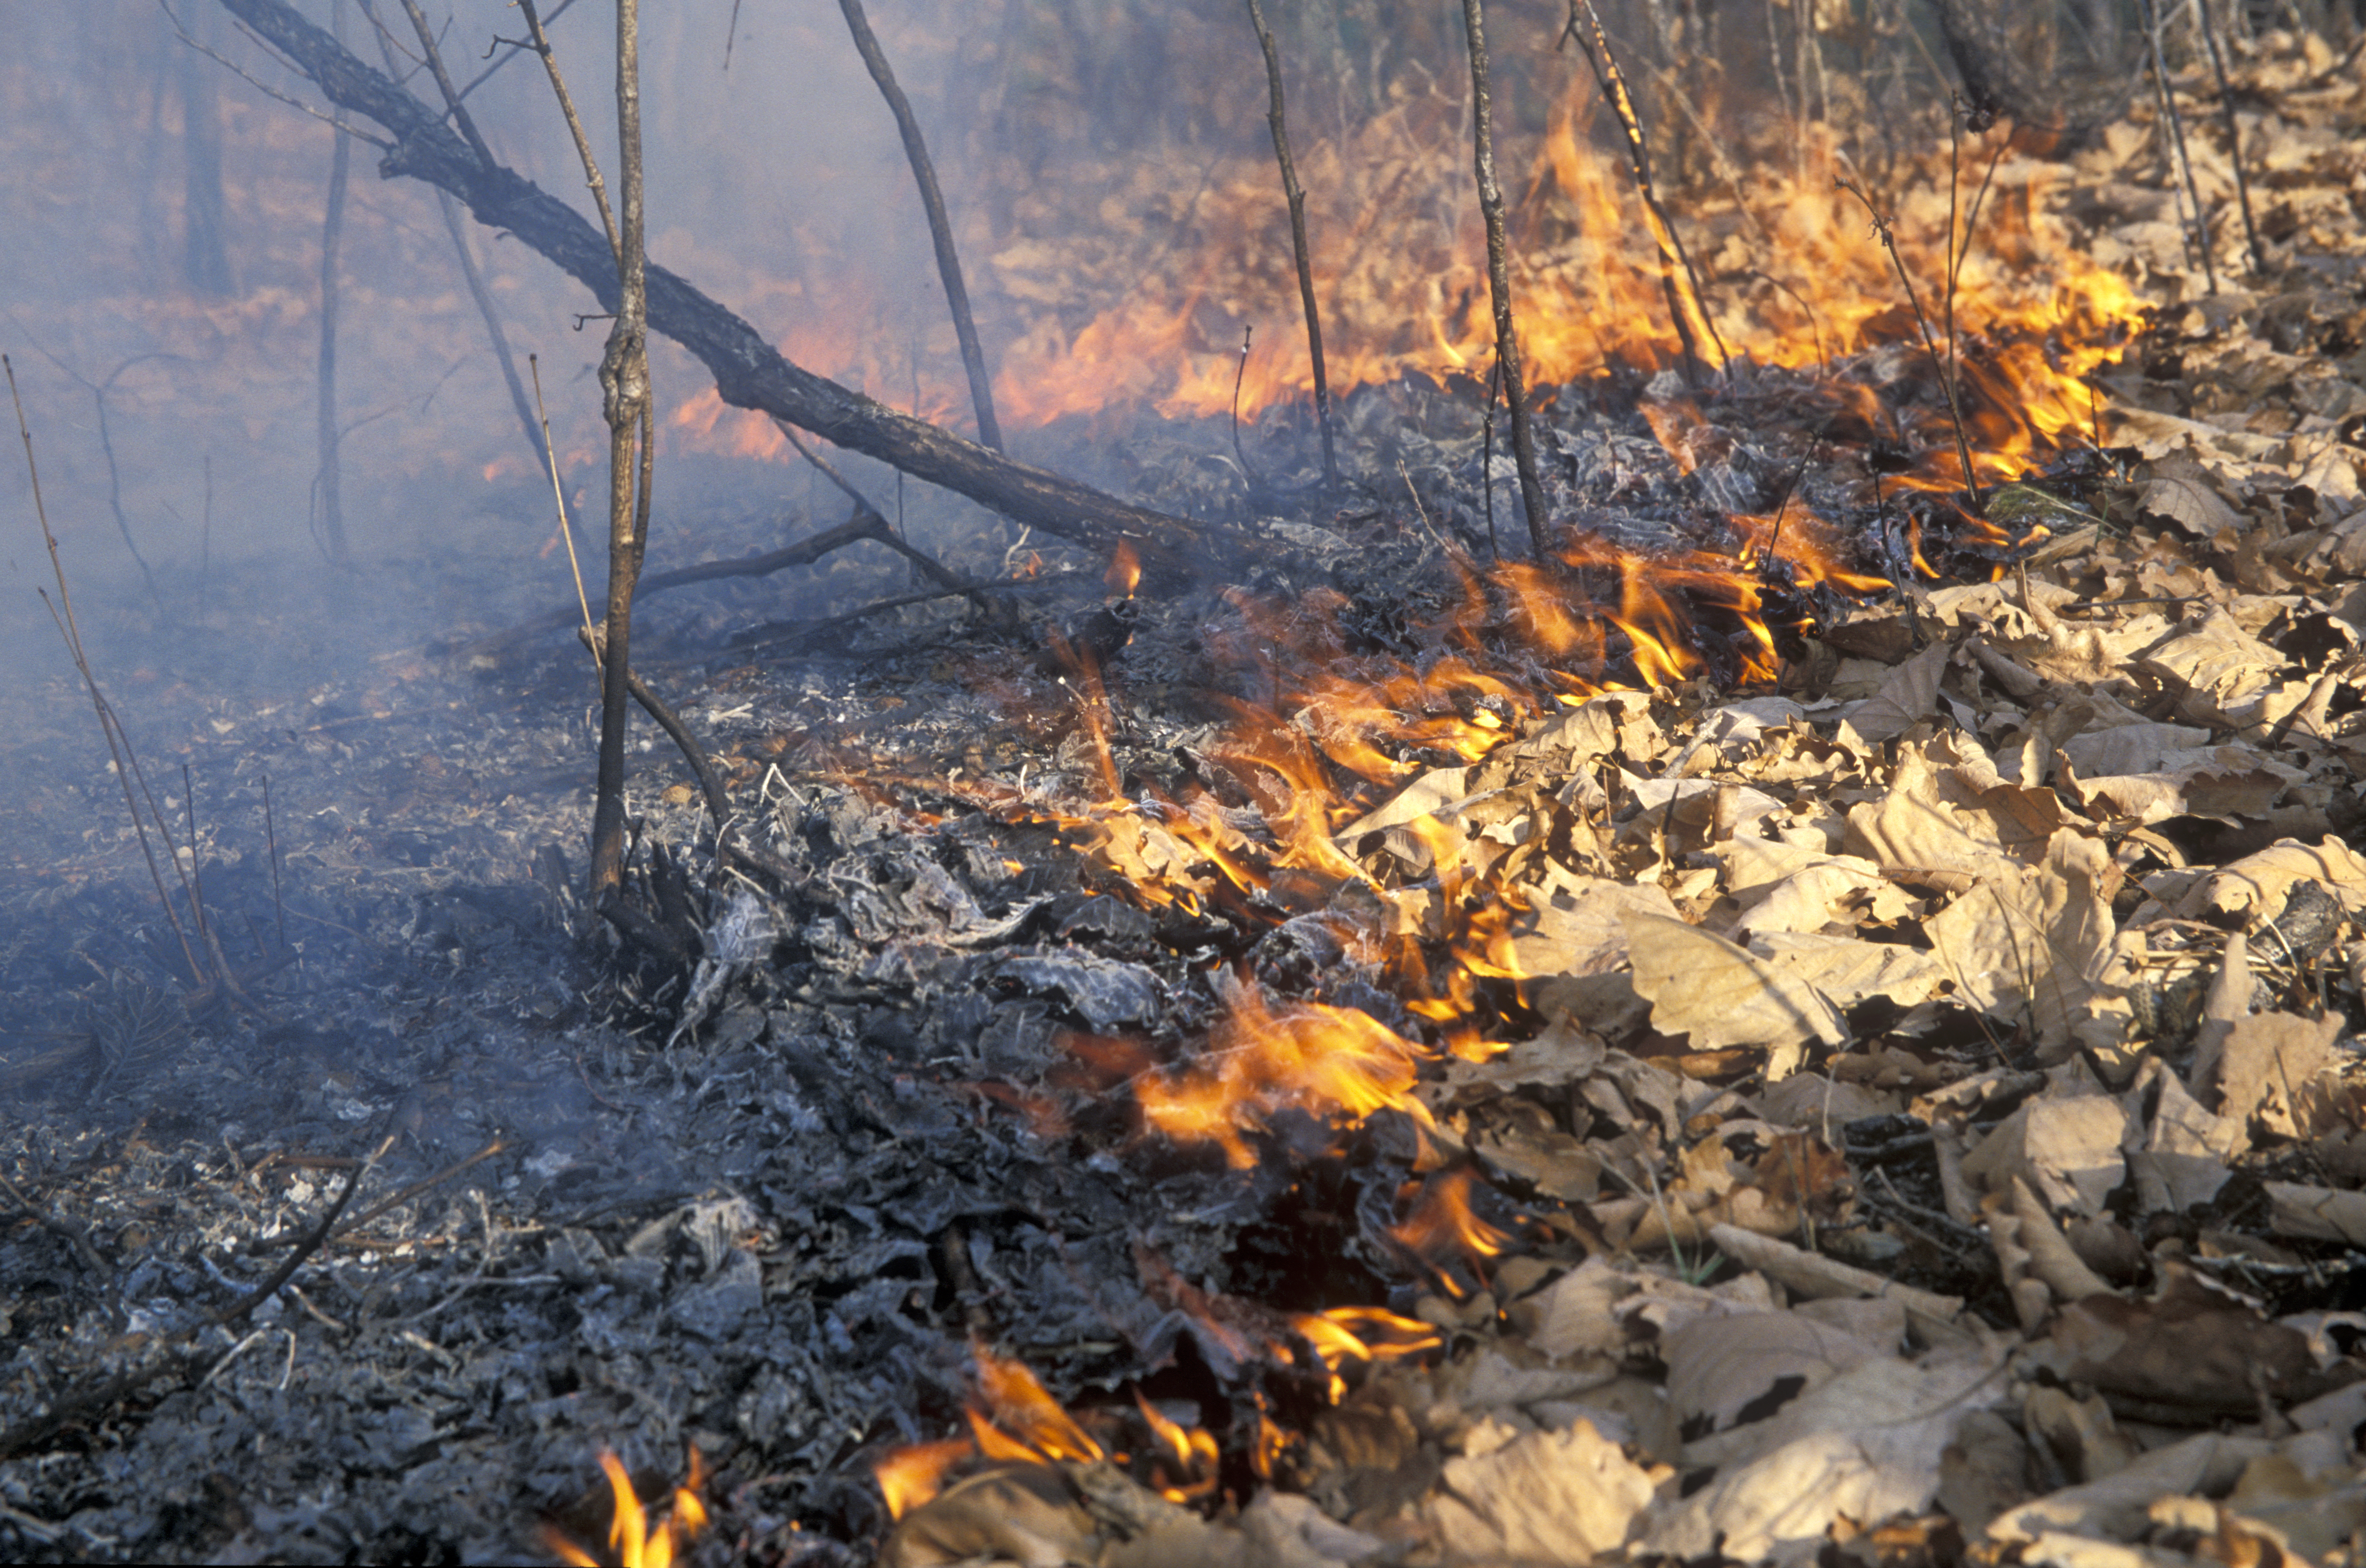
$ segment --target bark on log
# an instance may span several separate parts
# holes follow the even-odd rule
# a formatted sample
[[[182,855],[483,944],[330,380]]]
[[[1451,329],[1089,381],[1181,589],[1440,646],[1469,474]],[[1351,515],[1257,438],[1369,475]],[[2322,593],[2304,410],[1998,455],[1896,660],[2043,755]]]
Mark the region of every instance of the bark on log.
[[[1204,577],[1264,548],[1252,537],[1144,508],[1001,454],[856,393],[787,360],[747,322],[673,273],[653,264],[648,268],[649,325],[686,348],[711,370],[723,402],[772,415],[1037,528],[1096,550],[1131,543],[1147,570],[1166,577]],[[479,223],[513,234],[583,284],[610,310],[618,303],[614,255],[600,232],[568,205],[501,163],[480,157],[434,111],[279,0],[220,0],[228,10],[318,85],[330,101],[384,128],[395,143],[378,164],[382,177],[410,176],[445,189],[464,202]]]

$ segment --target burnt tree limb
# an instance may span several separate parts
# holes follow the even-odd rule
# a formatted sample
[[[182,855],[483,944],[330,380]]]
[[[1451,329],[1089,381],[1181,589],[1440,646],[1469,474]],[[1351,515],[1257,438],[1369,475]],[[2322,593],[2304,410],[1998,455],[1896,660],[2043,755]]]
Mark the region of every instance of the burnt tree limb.
[[[686,348],[709,369],[724,403],[773,416],[1075,543],[1105,552],[1131,543],[1146,568],[1170,577],[1211,576],[1222,562],[1261,553],[1256,539],[1139,506],[1006,456],[846,388],[788,360],[745,320],[670,270],[650,264],[647,274],[649,325]],[[509,232],[577,279],[610,311],[620,302],[614,258],[603,236],[572,207],[497,161],[480,156],[432,109],[279,0],[220,0],[223,6],[317,86],[332,104],[382,126],[395,143],[378,164],[381,176],[417,178],[459,197],[480,225]]]

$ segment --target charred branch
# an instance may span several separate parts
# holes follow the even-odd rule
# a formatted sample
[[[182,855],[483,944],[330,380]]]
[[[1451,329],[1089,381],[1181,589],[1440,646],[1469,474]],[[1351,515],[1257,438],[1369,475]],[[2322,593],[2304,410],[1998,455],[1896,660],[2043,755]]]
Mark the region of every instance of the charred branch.
[[[708,367],[727,405],[762,411],[1078,544],[1105,552],[1130,542],[1147,568],[1172,577],[1209,575],[1221,555],[1256,552],[1256,542],[1135,505],[1003,455],[818,376],[786,359],[747,322],[666,268],[651,265],[648,272],[649,326],[680,342]],[[381,174],[418,178],[453,192],[483,225],[510,232],[583,284],[609,309],[619,302],[613,252],[581,216],[513,171],[479,156],[428,107],[279,0],[221,0],[224,5],[340,106],[372,119],[391,133],[396,146],[380,162]]]

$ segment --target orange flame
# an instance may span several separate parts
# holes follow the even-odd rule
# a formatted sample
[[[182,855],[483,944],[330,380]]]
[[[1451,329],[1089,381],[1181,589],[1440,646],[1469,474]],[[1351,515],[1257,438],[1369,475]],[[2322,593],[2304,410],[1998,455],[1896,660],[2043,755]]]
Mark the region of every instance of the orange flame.
[[[1137,553],[1129,542],[1121,540],[1114,552],[1104,580],[1110,591],[1130,598],[1133,595],[1141,578],[1142,569]]]
[[[1306,1003],[1271,1014],[1253,984],[1244,984],[1206,1054],[1179,1074],[1148,1073],[1134,1081],[1135,1098],[1150,1125],[1177,1142],[1217,1142],[1234,1169],[1247,1169],[1256,1162],[1243,1132],[1264,1126],[1281,1110],[1295,1107],[1319,1116],[1337,1114],[1351,1126],[1387,1107],[1403,1111],[1425,1127],[1433,1124],[1427,1109],[1413,1093],[1418,1063],[1432,1054],[1362,1012]]]
[[[620,1568],[670,1568],[678,1544],[686,1544],[707,1523],[707,1512],[698,1495],[705,1481],[703,1459],[695,1446],[690,1450],[688,1477],[673,1493],[670,1507],[663,1517],[651,1520],[636,1495],[628,1472],[615,1452],[603,1449],[598,1461],[609,1482],[614,1498],[614,1514],[607,1542],[617,1551]],[[599,1559],[552,1527],[545,1531],[546,1545],[564,1562],[578,1568],[603,1568]]]
[[[1470,1205],[1472,1174],[1466,1166],[1434,1176],[1424,1184],[1413,1215],[1388,1233],[1429,1265],[1441,1284],[1458,1298],[1466,1291],[1441,1264],[1449,1258],[1460,1257],[1482,1281],[1485,1280],[1484,1261],[1501,1254],[1513,1238],[1477,1215]]]
[[[1021,1361],[995,1356],[981,1344],[972,1344],[977,1366],[979,1390],[989,1409],[971,1409],[970,1422],[980,1450],[992,1459],[1051,1461],[1097,1461],[1105,1457],[1105,1450],[1076,1423]]]
[[[1348,1362],[1367,1363],[1407,1358],[1438,1347],[1443,1338],[1431,1326],[1372,1306],[1345,1306],[1320,1314],[1294,1315],[1290,1320],[1331,1375],[1327,1395],[1335,1405],[1346,1395],[1346,1383],[1341,1369]]]
[[[955,1465],[979,1451],[971,1439],[955,1438],[898,1449],[873,1464],[873,1476],[879,1484],[891,1518],[899,1519],[915,1507],[933,1498],[941,1489],[945,1476]]]
[[[1170,1502],[1184,1503],[1212,1493],[1217,1485],[1218,1446],[1213,1436],[1200,1427],[1183,1428],[1149,1403],[1137,1389],[1132,1396],[1144,1419],[1173,1462],[1175,1482],[1159,1489]]]

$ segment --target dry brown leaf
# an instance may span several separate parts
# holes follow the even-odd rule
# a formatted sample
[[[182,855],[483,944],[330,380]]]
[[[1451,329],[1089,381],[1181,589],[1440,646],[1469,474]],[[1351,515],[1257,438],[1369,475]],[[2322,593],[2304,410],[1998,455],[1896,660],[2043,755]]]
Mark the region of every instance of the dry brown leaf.
[[[2231,730],[2263,729],[2300,702],[2306,690],[2288,694],[2275,674],[2285,662],[2282,655],[2249,633],[2225,610],[2213,606],[2199,621],[2190,621],[2149,649],[2140,660],[2143,668],[2169,685],[2178,695],[2178,713],[2191,722]]]
[[[2243,519],[2213,487],[2208,471],[2187,455],[2174,454],[2158,458],[2147,465],[2137,498],[2137,510],[2169,521],[2192,538],[2208,541],[2215,538],[2223,532],[2242,530]]]
[[[1926,745],[1902,745],[1892,788],[1878,800],[1853,806],[1847,818],[1846,850],[1887,868],[1955,871],[1978,878],[2011,878],[2045,857],[2046,843],[2062,823],[2060,804],[2052,790],[1996,782],[1992,765],[1972,773],[1960,765],[1955,738],[1940,736]]]
[[[2280,1182],[2265,1182],[2260,1184],[2271,1201],[2270,1226],[2277,1235],[2343,1242],[2354,1247],[2366,1247],[2366,1192],[2342,1190]]]
[[[1931,953],[1887,943],[1874,943],[1854,938],[1790,931],[1763,931],[1753,936],[1750,948],[1781,970],[1808,983],[1834,1006],[1844,1011],[1875,995],[1887,997],[1904,1009],[1938,996],[1948,977],[1944,968]]]
[[[1653,1509],[1634,1544],[1635,1552],[1762,1562],[1775,1556],[1783,1543],[1817,1540],[1840,1518],[1868,1522],[1925,1508],[1938,1488],[1941,1458],[1960,1422],[2001,1395],[1993,1357],[1978,1350],[1935,1352],[1916,1363],[1884,1356],[1851,1368],[1789,1403],[1763,1423],[1758,1457],[1723,1467],[1708,1485],[1681,1499],[1670,1494]]]
[[[2129,1122],[2121,1101],[2106,1095],[2066,1093],[2057,1089],[2024,1103],[1988,1135],[1964,1158],[1964,1173],[1995,1192],[2010,1193],[2016,1178],[2024,1181],[2053,1208],[2091,1215],[2101,1212],[2106,1198],[2124,1177],[2122,1147]]]
[[[1668,1372],[1667,1394],[1687,1437],[1684,1459],[1689,1465],[1723,1465],[1762,1450],[1748,1428],[1769,1418],[1783,1406],[1850,1368],[1893,1354],[1891,1346],[1865,1341],[1831,1325],[1788,1311],[1696,1321],[1675,1332],[1661,1348]]]
[[[881,1553],[882,1568],[933,1568],[975,1561],[985,1554],[1033,1568],[1061,1568],[1064,1564],[1090,1561],[1098,1530],[1090,1516],[1076,1500],[1058,1467],[1039,1464],[1004,1464],[963,1479],[901,1520]]]
[[[2264,817],[2289,787],[2304,777],[2301,772],[2236,745],[2173,755],[2159,772],[2085,777],[2078,773],[2066,775],[2065,785],[2096,820],[2143,825],[2184,814],[2228,818]]]
[[[1876,744],[1894,738],[1934,712],[1941,681],[1952,649],[1945,644],[1935,644],[1891,671],[1873,697],[1848,711],[1842,721],[1864,741]]]
[[[2066,1306],[2056,1318],[2047,1342],[2031,1351],[2066,1381],[2086,1383],[2106,1394],[2146,1406],[2207,1416],[2256,1414],[2261,1397],[2296,1387],[2315,1367],[2306,1335],[2264,1317],[2184,1271],[2177,1271],[2152,1299],[2132,1301],[2112,1294],[2092,1295]]]
[[[2212,736],[2210,730],[2170,723],[2146,722],[2087,730],[2060,743],[2059,754],[2088,778],[2146,774],[2160,770],[2169,754],[2205,745]]]
[[[2341,1033],[2345,1020],[2338,1012],[2316,1021],[2281,1012],[2248,1015],[2235,1021],[2225,1041],[2219,1072],[2221,1115],[2241,1126],[2256,1126],[2273,1136],[2297,1139],[2315,1130],[2315,1081],[2331,1066],[2333,1042]]]
[[[1444,1466],[1443,1484],[1422,1506],[1424,1520],[1446,1563],[1518,1563],[1581,1568],[1620,1549],[1636,1517],[1651,1502],[1655,1479],[1583,1420],[1559,1432],[1528,1432],[1483,1455],[1449,1460]]]
[[[1603,973],[1626,964],[1629,956],[1629,935],[1622,916],[1633,912],[1677,920],[1677,908],[1658,882],[1630,883],[1607,879],[1557,877],[1550,893],[1531,892],[1531,908],[1515,919],[1511,938],[1515,967],[1523,978]]]
[[[1941,964],[1968,1003],[1987,1013],[2028,1025],[2047,1054],[2067,1049],[2076,1025],[2090,1014],[2094,1002],[2111,993],[2102,978],[2111,961],[2114,931],[2109,892],[2116,869],[2101,842],[2066,829],[2056,834],[2042,866],[2015,877],[1988,879],[1922,923]]]
[[[2315,879],[2352,912],[2366,908],[2366,860],[2338,838],[2328,836],[2314,846],[2288,838],[2227,864],[2201,879],[2180,902],[2177,913],[2186,918],[2256,917],[2281,910],[2292,886],[2299,880]]]
[[[1677,920],[1629,912],[1624,915],[1629,934],[1636,991],[1651,1001],[1653,1026],[1667,1035],[1687,1036],[1693,1049],[1704,1051],[1742,1046],[1768,1048],[1767,1078],[1774,1081],[1799,1066],[1805,1043],[1811,1039],[1837,1045],[1849,1036],[1836,1011],[1808,985],[1727,940]]]

